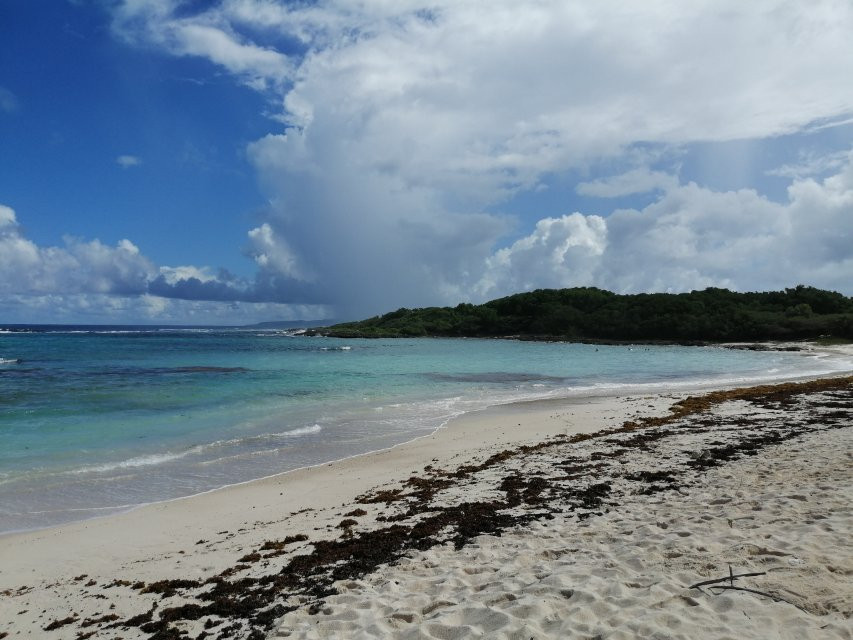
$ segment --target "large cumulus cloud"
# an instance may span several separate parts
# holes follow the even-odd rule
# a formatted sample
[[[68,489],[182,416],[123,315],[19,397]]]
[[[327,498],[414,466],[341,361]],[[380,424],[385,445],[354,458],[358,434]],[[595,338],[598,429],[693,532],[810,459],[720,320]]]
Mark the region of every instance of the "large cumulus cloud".
[[[852,294],[853,286],[853,154],[849,154],[841,171],[824,179],[807,178],[794,180],[788,189],[788,202],[775,203],[749,189],[719,193],[692,183],[671,186],[655,202],[641,210],[617,210],[606,218],[577,213],[557,219],[542,219],[534,232],[495,254],[478,288],[482,295],[493,296],[535,286],[595,285],[623,292],[656,291],[683,291],[719,285],[736,289],[779,289],[802,281]]]
[[[171,299],[335,304],[342,316],[364,315],[393,307],[475,300],[533,287],[592,284],[621,291],[678,290],[714,285],[743,289],[788,286],[800,281],[850,292],[850,160],[832,156],[830,177],[818,180],[790,167],[778,171],[791,179],[787,201],[773,202],[754,190],[713,191],[638,160],[637,148],[677,149],[691,143],[766,139],[839,122],[853,113],[853,90],[848,67],[853,55],[853,5],[843,0],[808,3],[721,0],[680,3],[658,0],[640,3],[600,2],[437,1],[288,3],[271,0],[228,0],[203,4],[166,0],[125,0],[112,5],[113,33],[131,45],[155,47],[172,55],[202,57],[269,98],[272,131],[245,149],[271,205],[259,224],[238,242],[257,266],[256,278],[244,282],[225,273],[161,271],[130,248],[70,243],[53,256],[35,249],[43,262],[77,259],[90,281],[106,273],[98,292],[131,292]],[[629,170],[613,176],[592,175],[577,192],[602,199],[602,209],[541,218],[527,234],[506,204],[515,194],[540,188],[551,178],[629,159]],[[642,210],[609,210],[606,198],[651,190],[658,195]],[[61,268],[49,267],[30,286],[45,282]]]
[[[266,20],[287,33],[297,29],[309,49],[284,96],[282,118],[289,126],[250,145],[249,154],[274,205],[265,226],[287,254],[282,284],[309,283],[355,316],[393,306],[482,298],[523,288],[591,283],[623,291],[676,290],[712,284],[748,288],[810,280],[818,285],[844,284],[838,260],[804,269],[824,254],[788,250],[788,234],[805,214],[802,194],[792,191],[790,204],[774,204],[753,191],[718,193],[679,183],[678,177],[640,165],[623,175],[586,182],[578,192],[604,198],[657,188],[662,197],[645,211],[602,211],[602,218],[577,214],[540,221],[533,234],[495,252],[511,228],[510,218],[483,214],[517,192],[535,188],[548,176],[626,154],[640,141],[673,147],[696,141],[721,141],[782,135],[853,109],[853,85],[847,82],[843,51],[853,53],[844,25],[853,26],[851,5],[832,1],[804,8],[794,3],[646,3],[629,7],[622,3],[433,2],[427,12],[415,3],[327,3],[311,9],[263,13],[274,5],[243,0],[222,4],[217,19],[257,25]],[[817,244],[830,240],[823,224],[807,233]]]

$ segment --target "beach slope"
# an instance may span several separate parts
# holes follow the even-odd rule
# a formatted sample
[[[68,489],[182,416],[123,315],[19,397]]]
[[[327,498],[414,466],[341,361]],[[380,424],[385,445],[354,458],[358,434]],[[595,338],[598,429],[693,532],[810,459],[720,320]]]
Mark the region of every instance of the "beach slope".
[[[599,397],[510,405],[468,415],[426,438],[391,449],[102,519],[0,538],[0,637],[31,633],[44,638],[381,638],[734,637],[849,638],[853,607],[851,530],[853,377],[710,392]]]

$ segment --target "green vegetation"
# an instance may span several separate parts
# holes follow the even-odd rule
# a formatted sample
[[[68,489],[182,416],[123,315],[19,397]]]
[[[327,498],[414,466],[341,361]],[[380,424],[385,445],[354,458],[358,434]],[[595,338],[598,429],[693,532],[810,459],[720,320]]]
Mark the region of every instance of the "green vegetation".
[[[542,289],[494,300],[481,305],[463,304],[453,307],[406,308],[358,322],[338,324],[315,333],[339,337],[513,337],[531,339],[610,341],[705,341],[710,342],[831,338],[853,340],[853,299],[838,293],[801,285],[784,291],[740,293],[714,288],[680,294],[650,294],[620,295],[596,288]]]
[[[822,335],[814,340],[815,343],[821,346],[833,346],[853,344],[853,337],[841,337],[829,335]]]

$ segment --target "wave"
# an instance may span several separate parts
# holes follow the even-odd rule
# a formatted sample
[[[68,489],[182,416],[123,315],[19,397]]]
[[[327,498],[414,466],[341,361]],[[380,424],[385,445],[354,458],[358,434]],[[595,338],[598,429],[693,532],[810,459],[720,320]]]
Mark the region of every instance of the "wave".
[[[96,473],[100,473],[123,469],[136,468],[161,464],[182,458],[194,453],[200,452],[203,448],[203,444],[182,452],[174,453],[168,452],[160,454],[154,454],[139,456],[116,462],[97,465],[91,465],[72,470],[69,472],[75,474]]]
[[[485,383],[493,383],[497,384],[506,383],[519,383],[542,382],[559,383],[564,382],[567,378],[540,374],[504,372],[487,372],[483,373],[446,374],[444,373],[427,373],[426,377],[432,380],[442,382]]]
[[[643,392],[647,393],[664,392],[675,388],[689,391],[748,384],[769,383],[839,373],[845,370],[839,369],[828,370],[822,369],[811,369],[783,371],[778,370],[772,371],[746,373],[740,376],[698,377],[693,378],[649,380],[638,382],[627,381],[615,382],[602,382],[585,385],[572,386],[553,390],[546,395],[550,397],[559,397],[566,393],[572,396],[588,393],[632,393]]]
[[[0,357],[0,365],[15,364],[19,364],[23,361],[21,359],[15,358],[12,359]]]
[[[251,371],[244,367],[202,366],[186,366],[180,367],[158,369],[153,369],[152,371],[158,372],[162,371],[167,373],[171,372],[182,373],[219,373],[242,372]]]
[[[148,333],[148,331],[134,330],[81,330],[79,331],[74,330],[66,332],[71,334],[82,333],[89,334],[112,335],[123,335],[127,334]]]
[[[269,434],[272,436],[276,436],[280,437],[307,435],[311,434],[318,433],[322,431],[322,427],[318,424],[314,424],[313,426],[307,427],[303,427],[275,434]]]
[[[137,502],[112,506],[101,506],[81,507],[77,508],[71,507],[61,509],[39,510],[32,510],[17,512],[10,512],[9,515],[38,515],[62,513],[89,512],[110,512],[122,510],[128,510],[132,508],[140,506]],[[15,533],[14,529],[13,531],[3,533]]]
[[[140,367],[115,367],[87,373],[88,375],[99,376],[139,376],[160,375],[192,373],[241,373],[250,372],[250,369],[243,367],[232,367],[201,365],[187,365],[189,366],[166,367],[152,367],[148,368]]]
[[[259,435],[243,439],[236,439],[225,441],[221,441],[213,443],[206,448],[213,448],[217,446],[244,444],[251,442],[268,441],[275,443],[275,441],[283,438],[296,437],[314,434],[322,431],[322,427],[318,424],[308,427],[303,427],[283,432]],[[277,453],[284,447],[272,446],[266,446],[266,447],[242,451],[207,460],[200,461],[199,464],[204,465],[211,465],[221,463],[225,461]]]
[[[227,446],[242,445],[253,443],[262,443],[283,438],[287,438],[318,433],[323,430],[320,425],[315,423],[313,426],[300,427],[287,431],[261,434],[240,438],[236,438],[225,440],[218,440],[205,445],[200,445],[196,448],[200,450],[205,450]]]
[[[184,327],[162,326],[132,326],[68,325],[32,325],[28,326],[0,326],[0,333],[4,334],[21,333],[45,333],[67,335],[137,335],[141,336],[163,334],[206,334],[230,331],[227,327]]]
[[[123,334],[133,334],[150,333],[150,331],[132,330],[100,330],[78,329],[61,329],[38,331],[38,333],[47,333],[69,335],[85,334],[86,335],[100,334],[104,335]]]
[[[124,460],[96,465],[88,465],[68,472],[73,474],[102,473],[124,469],[128,469],[159,465],[181,459],[191,455],[197,455],[213,449],[230,446],[243,445],[253,442],[261,442],[283,438],[287,438],[315,434],[322,431],[322,427],[318,423],[310,426],[300,427],[286,431],[226,440],[219,440],[204,444],[196,445],[180,452],[168,452],[138,456]]]
[[[305,329],[299,330],[269,329],[267,330],[252,330],[256,332],[252,334],[255,337],[287,337],[291,338],[303,335],[305,333]]]
[[[319,350],[322,351],[348,351],[352,350],[352,346],[331,346],[329,347],[320,347]]]

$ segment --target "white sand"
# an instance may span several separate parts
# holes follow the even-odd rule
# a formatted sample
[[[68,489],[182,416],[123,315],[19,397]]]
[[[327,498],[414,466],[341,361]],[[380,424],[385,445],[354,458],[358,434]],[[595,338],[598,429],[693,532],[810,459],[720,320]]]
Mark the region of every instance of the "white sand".
[[[48,529],[0,537],[0,634],[34,633],[36,637],[75,639],[80,629],[71,624],[48,633],[42,630],[51,622],[73,616],[82,621],[113,614],[126,618],[143,612],[160,599],[122,586],[103,588],[117,579],[132,583],[182,578],[205,579],[233,566],[239,558],[268,539],[308,532],[312,539],[335,538],[341,533],[335,526],[356,495],[405,478],[430,463],[450,466],[505,446],[536,441],[569,430],[595,431],[636,415],[665,411],[671,399],[598,397],[569,402],[514,405],[471,414],[429,436],[392,449],[293,472],[184,499],[142,507],[127,513]],[[122,637],[126,640],[148,636],[135,630],[99,631],[98,638]]]
[[[791,638],[853,638],[853,545],[850,534],[853,529],[853,428],[811,437],[709,472],[705,484],[680,496],[669,492],[654,497],[637,497],[607,515],[578,523],[574,518],[537,523],[499,538],[484,535],[458,552],[449,544],[415,556],[362,580],[342,583],[341,595],[332,597],[318,616],[303,611],[286,616],[276,638],[625,638]],[[745,592],[687,588],[694,582],[727,575],[729,564],[736,573],[767,572],[764,576],[736,580],[735,584],[779,595],[792,604]]]
[[[580,522],[566,515],[496,538],[484,536],[457,552],[445,544],[360,580],[338,585],[343,594],[329,598],[320,615],[310,615],[303,609],[285,616],[272,637],[520,637],[689,637],[850,637],[851,516],[850,427],[812,435],[712,471],[684,496],[671,492],[625,498],[618,510]],[[521,443],[534,443],[558,434],[598,431],[642,415],[662,415],[679,394],[603,397],[505,406],[466,416],[431,436],[388,450],[173,502],[148,506],[117,516],[0,538],[0,637],[74,638],[96,630],[95,639],[149,637],[135,628],[108,629],[106,623],[81,626],[81,622],[113,614],[123,619],[145,612],[156,602],[161,608],[181,602],[180,597],[167,601],[124,585],[108,586],[116,580],[150,582],[174,578],[206,579],[230,567],[264,541],[305,532],[312,541],[339,538],[338,523],[361,493],[396,484],[429,465],[448,469]],[[730,562],[736,572],[773,569],[767,575],[738,582],[743,586],[782,593],[796,606],[740,591],[724,594],[686,589],[690,582],[726,574]],[[245,571],[250,576],[272,571],[311,546],[302,542],[285,555]],[[379,509],[371,506],[356,530],[373,528]],[[489,489],[471,482],[461,497],[480,496]],[[192,638],[202,632],[204,619],[183,625]],[[48,633],[43,627],[70,616],[77,620]]]

